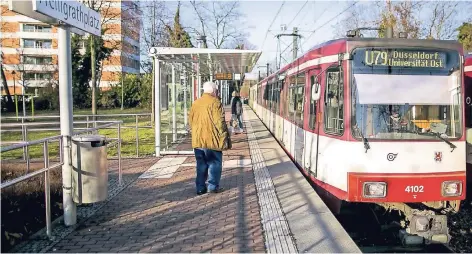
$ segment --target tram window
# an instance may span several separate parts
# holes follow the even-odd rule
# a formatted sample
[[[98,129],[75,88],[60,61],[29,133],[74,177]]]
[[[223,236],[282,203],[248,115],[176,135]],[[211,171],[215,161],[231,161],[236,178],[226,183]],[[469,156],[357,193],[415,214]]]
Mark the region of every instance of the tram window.
[[[264,87],[263,102],[264,107],[266,107],[267,108],[269,96],[269,87],[268,82]]]
[[[296,104],[295,105],[296,100],[296,96],[295,89],[293,86],[289,88],[289,92],[288,105],[288,114],[287,116],[289,120],[292,120],[294,116],[295,112]]]
[[[316,111],[317,101],[313,100],[312,95],[313,97],[313,89],[317,88],[316,87],[316,84],[318,84],[318,78],[313,75],[310,78],[310,85],[311,89],[310,96],[311,97],[310,104],[310,109],[309,128],[313,130],[314,130],[316,122]]]
[[[296,124],[302,126],[303,124],[303,113],[304,97],[305,75],[304,73],[301,73],[296,76],[297,77],[293,76],[290,78],[292,87],[290,87],[289,92],[289,119],[293,119]]]
[[[339,68],[334,68],[326,71],[326,79],[325,102],[325,116],[324,121],[325,131],[336,134],[342,134],[344,129],[343,114],[343,84],[341,79],[340,74]]]
[[[296,95],[296,99],[295,118],[295,123],[301,126],[303,125],[303,113],[304,95],[304,86],[300,86],[299,84],[295,90]]]
[[[280,103],[280,94],[281,88],[280,90],[281,82],[279,81],[274,84],[274,113],[279,113]]]

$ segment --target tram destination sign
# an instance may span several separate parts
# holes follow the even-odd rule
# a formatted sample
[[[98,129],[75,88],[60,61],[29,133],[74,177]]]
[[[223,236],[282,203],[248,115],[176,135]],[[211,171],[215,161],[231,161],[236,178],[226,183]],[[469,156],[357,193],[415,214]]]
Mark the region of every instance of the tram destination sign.
[[[445,68],[446,64],[446,53],[444,52],[435,51],[409,50],[387,49],[374,49],[372,50],[365,50],[364,55],[364,64],[368,66],[376,66],[399,67],[426,68]]]
[[[33,10],[40,13],[53,18],[61,21],[76,28],[92,34],[97,36],[101,36],[101,18],[99,13],[91,9],[79,2],[75,0],[32,0]]]
[[[233,74],[231,73],[216,73],[215,75],[215,79],[218,80],[233,80]]]

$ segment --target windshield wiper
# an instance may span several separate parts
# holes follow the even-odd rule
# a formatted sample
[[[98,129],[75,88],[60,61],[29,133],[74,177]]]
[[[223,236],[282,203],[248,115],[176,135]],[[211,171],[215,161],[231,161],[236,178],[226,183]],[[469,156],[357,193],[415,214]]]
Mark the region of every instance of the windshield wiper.
[[[365,153],[367,153],[367,152],[370,148],[369,142],[368,142],[367,138],[365,138],[362,132],[357,125],[355,125],[357,130],[360,134],[364,144],[364,146],[365,150],[366,148]]]
[[[442,137],[440,133],[438,132],[432,132],[428,133],[417,133],[421,135],[427,134],[425,135],[432,135],[437,137],[449,145],[452,150],[450,151],[453,152],[455,148],[458,148],[455,145],[448,140]]]

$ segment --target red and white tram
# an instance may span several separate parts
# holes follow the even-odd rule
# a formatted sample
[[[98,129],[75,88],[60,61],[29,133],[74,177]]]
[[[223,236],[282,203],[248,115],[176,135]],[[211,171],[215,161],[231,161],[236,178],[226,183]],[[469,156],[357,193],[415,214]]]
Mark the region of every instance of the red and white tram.
[[[464,70],[465,100],[465,119],[467,143],[467,182],[472,184],[472,53],[465,56]]]
[[[461,200],[465,199],[466,179],[466,143],[463,96],[463,47],[454,41],[416,40],[408,39],[344,38],[317,45],[305,54],[252,87],[250,96],[253,109],[305,175],[314,183],[339,201],[376,203],[388,208],[402,211],[406,221],[406,232],[426,239],[425,243],[449,241],[446,216],[440,212],[446,210],[458,210]]]

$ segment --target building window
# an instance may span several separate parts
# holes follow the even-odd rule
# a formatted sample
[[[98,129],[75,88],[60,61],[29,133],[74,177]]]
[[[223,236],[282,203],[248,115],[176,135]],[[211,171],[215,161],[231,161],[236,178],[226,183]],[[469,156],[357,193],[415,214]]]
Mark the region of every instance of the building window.
[[[26,32],[40,32],[49,33],[52,31],[52,27],[47,25],[28,24],[27,24],[23,24],[23,31]]]
[[[26,48],[39,48],[48,49],[52,48],[52,40],[46,40],[28,39],[23,39],[23,47]]]
[[[52,79],[52,73],[37,73],[25,72],[23,78],[25,79],[23,80],[35,81],[39,81],[48,80]]]
[[[325,102],[325,116],[324,121],[325,131],[336,134],[343,134],[343,92],[344,94],[342,80],[340,74],[339,68],[334,68],[326,71],[326,79]]]
[[[52,64],[52,57],[47,57],[29,56],[23,56],[23,63],[28,64],[43,65],[47,65]]]

